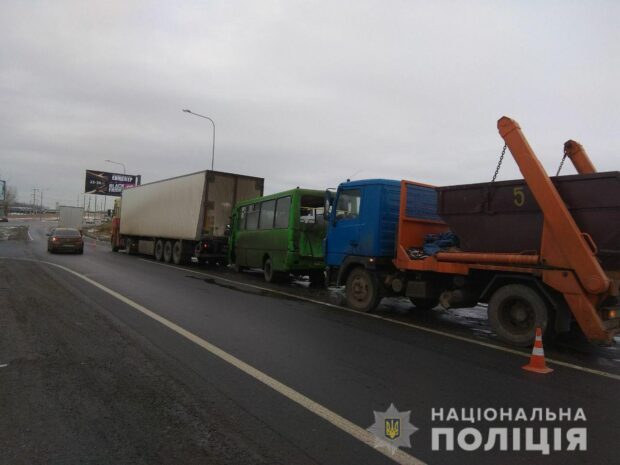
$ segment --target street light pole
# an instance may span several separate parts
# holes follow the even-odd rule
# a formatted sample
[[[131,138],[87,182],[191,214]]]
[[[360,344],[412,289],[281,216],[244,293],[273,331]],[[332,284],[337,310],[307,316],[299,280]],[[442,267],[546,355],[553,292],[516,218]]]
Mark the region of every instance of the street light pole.
[[[214,158],[215,136],[215,122],[210,117],[195,113],[188,109],[183,109],[182,111],[189,114],[203,118],[208,120],[212,123],[213,127],[212,146],[212,160],[211,169],[213,172],[214,168]]]
[[[123,174],[127,174],[126,173],[125,165],[123,163],[117,162],[108,159],[104,161],[110,163],[120,165],[123,167]]]

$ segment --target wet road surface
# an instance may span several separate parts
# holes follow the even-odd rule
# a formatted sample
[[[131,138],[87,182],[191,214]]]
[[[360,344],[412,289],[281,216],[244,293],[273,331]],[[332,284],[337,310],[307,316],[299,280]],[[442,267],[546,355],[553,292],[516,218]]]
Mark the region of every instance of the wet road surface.
[[[540,376],[520,370],[526,356],[500,345],[490,333],[482,309],[416,314],[405,301],[387,300],[375,315],[362,315],[319,303],[334,301],[329,293],[307,288],[306,284],[266,286],[256,273],[235,274],[208,268],[166,266],[134,256],[111,253],[106,244],[89,242],[83,256],[48,255],[45,251],[46,222],[29,222],[31,240],[0,241],[1,314],[4,337],[0,349],[2,400],[1,444],[9,463],[319,463],[331,464],[393,463],[393,458],[378,451],[254,377],[76,275],[41,262],[57,263],[115,292],[275,380],[363,430],[374,422],[373,411],[385,411],[392,402],[400,410],[411,410],[411,422],[419,429],[411,438],[413,446],[402,451],[426,463],[616,463],[620,423],[617,416],[619,379],[603,376],[620,373],[617,348],[596,348],[577,340],[546,349],[552,358],[604,373],[596,374],[556,364],[552,375]],[[464,408],[583,408],[587,417],[588,451],[544,454],[533,452],[431,450],[431,427],[447,425],[431,421],[431,409]],[[460,430],[470,423],[451,424]],[[295,294],[318,302],[297,300]],[[499,349],[467,341],[496,345]]]

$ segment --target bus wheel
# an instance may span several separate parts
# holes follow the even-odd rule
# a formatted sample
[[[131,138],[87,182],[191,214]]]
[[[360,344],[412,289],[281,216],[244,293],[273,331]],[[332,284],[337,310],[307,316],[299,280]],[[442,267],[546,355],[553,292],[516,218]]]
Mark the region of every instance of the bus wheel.
[[[510,284],[499,288],[493,294],[488,305],[488,317],[490,326],[501,339],[511,344],[519,346],[528,346],[532,344],[535,338],[536,327],[540,327],[544,334],[548,321],[548,310],[545,302],[538,292],[530,287],[520,284]]]
[[[155,244],[154,253],[154,254],[156,261],[161,261],[163,260],[164,250],[164,242],[160,239],[158,239]]]
[[[264,264],[264,269],[263,267],[265,281],[271,283],[279,281],[282,277],[282,273],[279,273],[273,270],[273,265],[271,259],[267,258]]]
[[[355,310],[363,312],[369,312],[374,310],[381,299],[378,279],[375,274],[370,272],[362,267],[356,267],[350,273],[346,282],[346,301],[348,306]]]
[[[165,263],[170,263],[172,260],[172,251],[173,247],[171,241],[165,241],[164,246],[163,258]]]

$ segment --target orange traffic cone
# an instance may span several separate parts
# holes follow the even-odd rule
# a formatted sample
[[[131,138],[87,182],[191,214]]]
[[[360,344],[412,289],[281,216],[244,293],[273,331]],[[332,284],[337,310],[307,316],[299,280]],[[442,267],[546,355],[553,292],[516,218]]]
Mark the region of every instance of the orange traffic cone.
[[[525,370],[544,374],[549,373],[554,370],[546,366],[542,341],[542,332],[539,326],[536,330],[536,334],[532,354],[530,358],[530,362],[526,365],[522,367]]]

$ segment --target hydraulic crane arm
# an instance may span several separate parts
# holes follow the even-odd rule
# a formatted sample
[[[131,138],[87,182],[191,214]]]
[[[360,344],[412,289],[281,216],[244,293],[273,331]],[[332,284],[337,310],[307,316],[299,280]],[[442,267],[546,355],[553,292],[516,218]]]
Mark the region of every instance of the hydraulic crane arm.
[[[553,237],[546,237],[544,232],[542,250],[545,250],[545,243],[549,243],[549,249],[557,251],[554,255],[561,263],[556,263],[555,266],[566,266],[574,271],[582,285],[589,293],[596,294],[604,293],[609,287],[610,282],[597,260],[586,239],[575,222],[572,216],[522,132],[518,123],[508,117],[502,117],[498,122],[498,128],[501,135],[511,152],[526,182],[543,213],[545,229]],[[541,254],[542,261],[548,258]],[[586,151],[580,150],[584,155]]]
[[[563,200],[524,136],[519,125],[508,117],[503,117],[498,122],[498,129],[519,167],[529,188],[542,211],[544,217],[540,256],[542,264],[550,265],[556,269],[543,270],[542,277],[544,282],[562,294],[584,333],[590,340],[605,343],[610,343],[617,328],[608,328],[597,311],[596,304],[609,293],[611,283],[593,252],[594,245],[589,235],[581,232]],[[571,159],[579,172],[593,172],[594,168],[581,146],[571,144],[570,151],[576,153],[576,157]]]
[[[575,168],[579,174],[586,174],[595,173],[596,169],[590,159],[582,145],[574,140],[568,140],[564,145],[564,154],[570,158]]]

